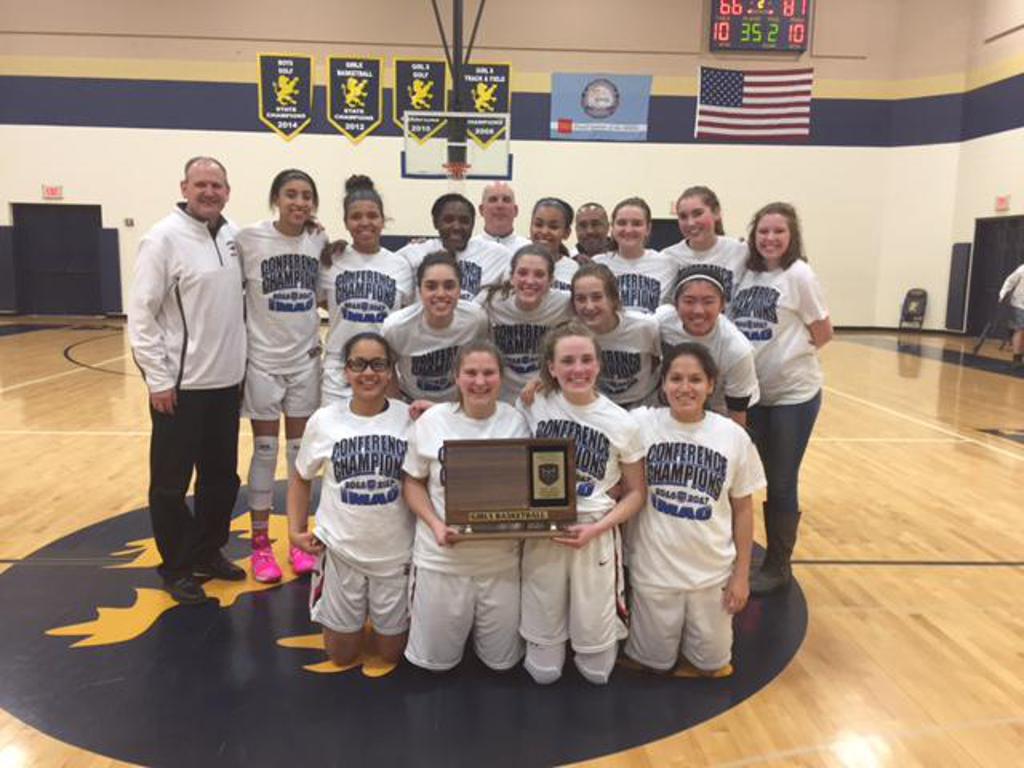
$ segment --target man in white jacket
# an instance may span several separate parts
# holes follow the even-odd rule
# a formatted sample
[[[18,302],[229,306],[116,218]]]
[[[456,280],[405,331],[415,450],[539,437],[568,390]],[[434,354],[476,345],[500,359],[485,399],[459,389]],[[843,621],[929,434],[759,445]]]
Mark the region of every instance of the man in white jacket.
[[[184,201],[147,233],[140,243],[128,313],[128,330],[134,358],[149,388],[151,423],[149,506],[155,539],[163,562],[158,568],[168,592],[180,603],[201,603],[207,598],[197,576],[237,580],[245,579],[245,571],[227,560],[220,551],[227,542],[231,515],[238,490],[237,451],[239,420],[239,388],[245,372],[246,344],[243,315],[242,273],[235,241],[235,228],[221,215],[230,193],[225,166],[209,156],[189,159],[180,188]],[[184,501],[194,470],[197,477],[193,510]]]

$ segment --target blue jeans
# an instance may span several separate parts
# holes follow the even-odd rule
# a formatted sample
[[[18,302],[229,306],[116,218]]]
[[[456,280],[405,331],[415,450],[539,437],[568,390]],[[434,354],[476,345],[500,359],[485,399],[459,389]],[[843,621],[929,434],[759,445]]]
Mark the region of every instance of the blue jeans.
[[[763,509],[767,539],[767,554],[766,563],[784,567],[788,565],[796,540],[800,515],[798,492],[799,468],[820,409],[822,397],[820,390],[807,402],[792,405],[770,406],[755,405],[748,412],[750,429],[764,467],[767,481],[767,500]]]

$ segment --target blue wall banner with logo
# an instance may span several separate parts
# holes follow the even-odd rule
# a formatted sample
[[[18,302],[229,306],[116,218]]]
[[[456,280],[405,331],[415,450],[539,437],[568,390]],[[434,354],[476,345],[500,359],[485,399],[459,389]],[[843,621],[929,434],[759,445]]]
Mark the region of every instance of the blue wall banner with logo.
[[[650,93],[652,76],[600,74],[555,73],[552,75],[550,129],[550,139],[605,141],[645,141],[647,136]]]
[[[259,88],[260,120],[286,141],[290,140],[301,132],[311,123],[313,106],[312,57],[303,55],[281,54],[259,54]]]
[[[378,58],[341,56],[328,58],[328,103],[327,120],[356,145],[382,123],[383,97],[382,60]]]

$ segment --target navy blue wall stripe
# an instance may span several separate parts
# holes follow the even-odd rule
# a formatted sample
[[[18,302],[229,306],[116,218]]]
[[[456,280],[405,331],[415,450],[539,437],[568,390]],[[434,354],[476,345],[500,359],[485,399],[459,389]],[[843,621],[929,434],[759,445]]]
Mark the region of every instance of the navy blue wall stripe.
[[[257,118],[257,84],[9,76],[0,78],[0,124],[148,128],[266,132],[267,128]],[[812,106],[812,134],[807,144],[823,146],[904,146],[956,142],[1024,126],[1024,74],[965,93],[890,101],[870,99],[815,99]],[[693,134],[695,97],[653,96],[650,105],[648,142],[696,144]],[[550,95],[542,93],[513,93],[513,138],[519,140],[549,140]],[[338,134],[325,118],[325,88],[315,87],[313,121],[307,131],[316,134]],[[401,133],[391,120],[391,89],[384,89],[385,120],[374,136],[397,136]]]

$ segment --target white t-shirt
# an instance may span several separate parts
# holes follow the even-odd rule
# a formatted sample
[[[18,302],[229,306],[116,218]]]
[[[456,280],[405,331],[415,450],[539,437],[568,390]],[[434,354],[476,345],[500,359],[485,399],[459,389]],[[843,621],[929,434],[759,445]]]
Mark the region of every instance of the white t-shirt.
[[[677,281],[694,272],[704,272],[714,277],[724,286],[726,302],[730,301],[745,272],[749,251],[747,243],[728,236],[717,236],[715,244],[709,250],[701,251],[694,250],[683,240],[665,249],[660,253],[673,259],[679,268]]]
[[[575,259],[563,255],[555,262],[554,269],[554,281],[552,287],[555,289],[568,292],[571,291],[571,282],[580,265]]]
[[[759,272],[748,269],[729,308],[729,316],[754,346],[756,369],[761,391],[761,405],[791,405],[808,401],[821,389],[823,377],[817,354],[807,327],[810,323],[828,318],[823,290],[807,262],[797,260],[789,268]]]
[[[1024,263],[1006,278],[999,292],[999,300],[1003,301],[1007,295],[1010,295],[1009,305],[1019,309],[1024,309]]]
[[[491,325],[494,342],[503,355],[506,365],[501,397],[505,402],[513,403],[526,383],[537,376],[540,369],[538,355],[539,344],[544,335],[550,328],[568,320],[570,316],[569,296],[561,291],[551,290],[534,310],[527,311],[522,310],[516,305],[514,292],[504,299],[497,293],[491,301],[485,301],[483,305]]]
[[[615,502],[607,492],[621,479],[621,464],[639,461],[643,456],[643,448],[638,426],[631,414],[601,394],[590,405],[580,406],[570,403],[560,391],[547,394],[538,393],[532,405],[524,408],[532,435],[541,438],[573,438],[575,442],[575,459],[577,478],[577,517],[582,522],[595,522],[613,509]]]
[[[710,402],[711,408],[721,414],[726,415],[725,396],[740,398],[747,397],[749,406],[758,403],[760,392],[755,366],[753,347],[747,339],[725,315],[719,315],[714,328],[704,336],[694,336],[686,332],[674,306],[666,305],[658,308],[655,316],[659,324],[664,359],[672,348],[684,342],[699,343],[708,349],[719,371],[719,376]]]
[[[322,298],[327,302],[330,324],[326,342],[327,353],[340,353],[348,339],[358,333],[379,330],[388,315],[409,303],[414,293],[412,272],[406,260],[382,247],[377,253],[369,255],[361,253],[349,245],[328,269],[321,269],[319,283]]]
[[[471,241],[478,241],[488,243],[495,243],[507,249],[512,255],[521,247],[531,244],[532,241],[513,232],[507,235],[499,237],[492,235],[483,230],[481,233],[472,237]]]
[[[593,262],[607,265],[617,279],[623,308],[652,315],[658,305],[671,301],[671,293],[675,284],[678,267],[676,260],[648,248],[641,257],[634,259],[623,258],[618,252],[601,254],[595,257]]]
[[[486,314],[480,306],[470,301],[460,300],[456,305],[452,322],[445,329],[435,329],[426,324],[422,303],[417,303],[393,313],[385,320],[381,332],[398,357],[397,370],[402,391],[411,399],[425,399],[437,402],[456,399],[454,380],[454,361],[460,346],[473,340],[488,337],[489,325]]]
[[[240,230],[236,238],[242,259],[245,293],[248,363],[272,374],[291,374],[306,370],[319,356],[319,316],[316,309],[319,256],[327,238],[321,233],[304,232],[294,237],[279,232],[272,221],[264,221]]]
[[[410,561],[415,521],[401,494],[402,468],[406,457],[408,434],[412,424],[407,404],[389,399],[387,410],[372,417],[359,416],[350,410],[350,401],[332,403],[316,411],[308,420],[296,460],[296,471],[306,480],[312,480],[324,468],[320,499],[316,519],[316,535],[329,549],[355,568],[370,574],[384,576],[399,572]]]
[[[707,412],[699,423],[685,424],[674,419],[668,408],[641,408],[633,412],[643,436],[648,493],[645,506],[630,524],[629,562],[631,579],[635,584],[660,588],[695,590],[721,583],[730,575],[736,555],[730,498],[742,498],[765,486],[764,472],[755,447],[746,432],[728,418]]]
[[[443,521],[446,504],[446,497],[442,474],[444,468],[440,452],[446,440],[479,439],[504,439],[529,437],[530,433],[523,416],[511,406],[499,402],[495,413],[487,419],[471,419],[456,403],[445,403],[432,407],[416,421],[410,434],[410,443],[403,469],[412,478],[425,479],[435,514]],[[461,541],[451,547],[440,547],[428,525],[419,519],[416,526],[413,562],[417,567],[462,576],[487,575],[506,571],[514,567],[518,561],[520,549],[518,540]]]
[[[461,282],[461,299],[471,300],[477,297],[489,285],[502,282],[509,274],[512,252],[495,242],[471,238],[466,249],[455,254],[459,266]],[[407,260],[414,276],[419,266],[427,255],[444,249],[441,239],[436,238],[420,243],[410,244],[399,250],[398,254]]]
[[[661,352],[658,322],[653,317],[632,312],[618,314],[619,322],[615,329],[597,336],[601,352],[602,365],[598,385],[601,392],[616,403],[624,407],[639,404],[654,392],[658,383],[657,365]]]

